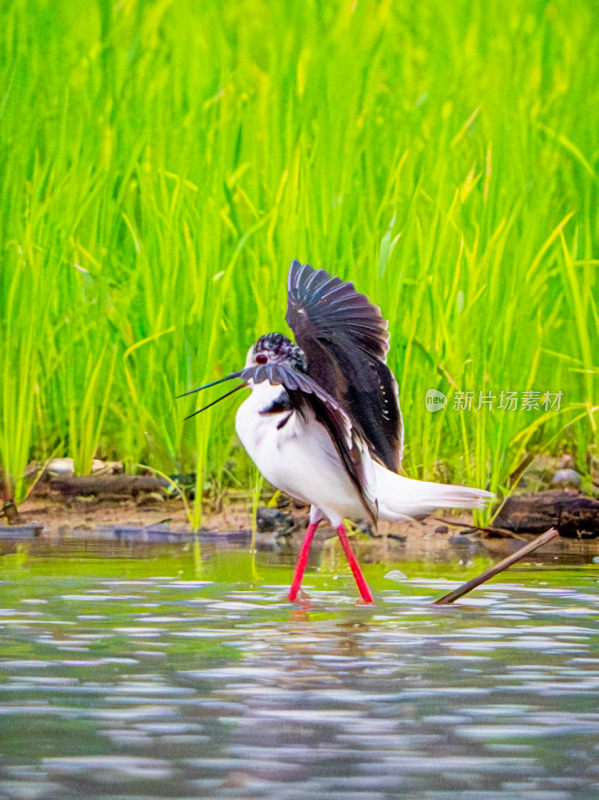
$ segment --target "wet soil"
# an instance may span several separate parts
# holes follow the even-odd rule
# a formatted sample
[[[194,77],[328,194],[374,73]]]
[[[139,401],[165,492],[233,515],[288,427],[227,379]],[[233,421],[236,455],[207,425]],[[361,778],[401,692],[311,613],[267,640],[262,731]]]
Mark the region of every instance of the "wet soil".
[[[30,498],[18,507],[20,523],[41,525],[45,533],[53,534],[90,531],[110,527],[151,527],[167,525],[173,533],[189,533],[192,527],[182,500],[143,496],[137,497],[65,497],[56,491],[43,496]],[[237,502],[218,512],[207,510],[202,517],[202,529],[214,531],[245,529],[251,527],[251,505]]]
[[[50,490],[29,499],[19,507],[19,521],[22,525],[35,526],[44,539],[70,537],[91,538],[100,531],[125,532],[129,535],[147,531],[168,531],[170,542],[177,539],[188,540],[192,529],[184,504],[181,500],[155,495],[141,495],[136,498],[108,496],[68,497],[57,491]],[[389,557],[442,560],[461,556],[466,561],[479,554],[499,559],[519,548],[532,537],[516,533],[511,534],[473,529],[471,514],[446,514],[406,523],[381,523],[376,535],[360,535],[352,539],[360,558],[368,562],[386,561]],[[234,499],[220,510],[205,508],[200,529],[224,540],[233,534],[246,534],[249,542],[252,525],[252,508],[250,499]],[[283,525],[261,525],[254,540],[258,548],[294,551],[298,548],[306,525],[308,508],[288,507],[282,510]],[[542,548],[542,560],[587,560],[599,555],[599,540],[586,541],[561,538]],[[323,523],[318,538],[322,544],[336,533]]]

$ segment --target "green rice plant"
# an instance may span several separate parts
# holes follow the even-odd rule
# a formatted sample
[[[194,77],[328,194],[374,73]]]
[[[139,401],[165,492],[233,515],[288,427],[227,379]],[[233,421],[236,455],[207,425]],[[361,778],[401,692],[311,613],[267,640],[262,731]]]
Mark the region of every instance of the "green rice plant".
[[[41,367],[38,348],[40,332],[43,327],[44,309],[36,264],[36,254],[31,246],[24,251],[14,244],[5,255],[8,274],[3,282],[0,304],[0,328],[1,334],[0,365],[0,492],[6,501],[12,499],[19,503],[26,494],[24,476],[34,441],[35,414],[38,397]]]
[[[66,400],[69,417],[66,431],[68,438],[68,451],[73,457],[75,474],[87,474],[91,472],[93,460],[97,451],[104,423],[109,407],[117,355],[116,348],[106,342],[94,361],[89,358],[89,341],[86,336],[78,340],[69,340],[60,350],[60,360],[57,365],[60,383],[56,388]],[[69,338],[70,332],[67,327],[65,334]]]
[[[598,347],[597,265],[599,36],[593,1],[453,2],[267,2],[263,0],[129,0],[74,4],[63,0],[10,0],[0,12],[0,233],[0,463],[7,495],[24,496],[23,474],[28,460],[43,460],[56,449],[86,471],[93,455],[122,460],[130,471],[142,462],[167,474],[195,472],[197,499],[190,520],[198,527],[207,485],[235,481],[252,493],[256,478],[233,433],[233,398],[186,422],[194,400],[175,400],[176,394],[242,366],[250,344],[267,329],[285,331],[286,271],[293,257],[327,268],[368,294],[391,322],[390,363],[398,379],[406,429],[405,469],[409,475],[469,482],[506,492],[517,466],[535,452],[572,453],[590,485],[597,454]],[[525,392],[561,394],[560,408],[521,407]],[[446,409],[431,414],[424,401],[429,388],[446,394]],[[499,409],[499,397],[510,391],[519,395],[517,409]],[[473,408],[459,407],[469,392]]]

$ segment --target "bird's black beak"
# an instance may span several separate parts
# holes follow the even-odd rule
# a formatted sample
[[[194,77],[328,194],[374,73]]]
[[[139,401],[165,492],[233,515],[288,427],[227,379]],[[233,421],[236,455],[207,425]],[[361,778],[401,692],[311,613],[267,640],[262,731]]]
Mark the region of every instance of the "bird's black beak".
[[[239,371],[230,374],[222,378],[188,391],[177,396],[176,399],[178,399],[211,387],[235,378],[241,377],[241,372]],[[208,404],[188,415],[183,419],[187,420],[207,409],[234,393],[245,386],[247,382],[243,382],[230,391]]]
[[[227,381],[241,376],[241,371],[237,371],[226,376],[222,378],[209,383],[198,387],[176,396],[176,399],[178,399],[211,387]]]

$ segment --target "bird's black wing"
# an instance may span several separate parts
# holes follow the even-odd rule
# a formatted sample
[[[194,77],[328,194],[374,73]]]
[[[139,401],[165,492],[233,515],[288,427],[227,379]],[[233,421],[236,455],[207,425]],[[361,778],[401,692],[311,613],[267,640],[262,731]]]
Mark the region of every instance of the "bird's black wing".
[[[331,276],[324,270],[316,270],[295,260],[289,270],[287,322],[294,332],[297,343],[305,353],[308,375],[344,409],[376,458],[392,471],[398,471],[401,459],[403,433],[396,380],[385,362],[389,346],[387,325],[378,307],[371,304],[366,296],[357,292],[352,284]]]
[[[326,427],[329,432],[347,472],[360,497],[367,517],[376,527],[378,510],[374,486],[367,476],[366,446],[359,433],[337,400],[308,375],[285,364],[273,362],[267,364],[245,367],[238,376],[245,382],[253,380],[256,384],[266,380],[275,385],[282,385],[288,393],[293,409],[303,415],[308,407],[313,410],[318,421]]]

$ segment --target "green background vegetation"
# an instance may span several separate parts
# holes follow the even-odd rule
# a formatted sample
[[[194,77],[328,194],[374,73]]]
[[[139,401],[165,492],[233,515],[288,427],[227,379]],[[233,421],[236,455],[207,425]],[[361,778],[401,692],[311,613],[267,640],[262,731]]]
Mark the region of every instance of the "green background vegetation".
[[[181,391],[240,367],[250,344],[264,331],[285,329],[286,271],[293,257],[325,268],[354,283],[381,306],[393,332],[390,364],[398,378],[407,434],[406,471],[414,477],[441,477],[500,490],[528,451],[572,452],[586,475],[597,440],[598,330],[597,276],[599,80],[599,28],[594,0],[413,2],[363,1],[170,0],[73,3],[69,0],[10,0],[2,5],[0,31],[0,462],[8,494],[25,495],[22,476],[29,460],[71,454],[80,473],[90,470],[92,456],[121,459],[131,471],[141,462],[168,473],[198,471],[198,481],[250,486],[254,477],[233,436],[233,400],[184,424],[193,402],[173,399]],[[451,410],[457,392],[492,392],[563,391],[560,411]],[[447,410],[428,414],[423,398],[430,387],[450,396]]]

